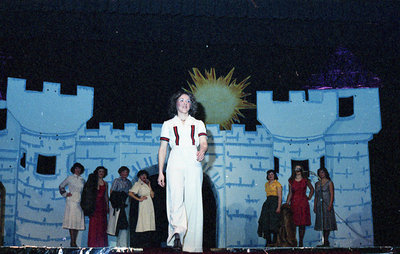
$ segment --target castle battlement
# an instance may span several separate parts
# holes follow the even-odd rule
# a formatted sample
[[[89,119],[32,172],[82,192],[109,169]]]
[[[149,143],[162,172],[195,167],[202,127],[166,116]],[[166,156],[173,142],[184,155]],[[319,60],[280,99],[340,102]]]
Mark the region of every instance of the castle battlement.
[[[326,134],[329,135],[353,133],[355,134],[376,133],[380,130],[380,113],[378,89],[359,89],[312,90],[308,90],[309,96],[309,101],[305,100],[305,91],[289,91],[289,101],[273,101],[273,95],[271,91],[257,91],[257,101],[258,119],[271,133],[275,137],[285,139],[289,138],[319,137]],[[339,113],[342,98],[350,98],[353,102],[354,115],[340,118]],[[280,127],[285,125],[285,129]],[[373,120],[378,118],[378,121]]]
[[[15,78],[8,78],[7,101],[7,108],[21,125],[24,128],[32,132],[41,133],[55,133],[59,134],[75,132],[92,117],[93,107],[93,96],[94,92],[93,88],[77,86],[77,95],[68,95],[60,94],[60,83],[43,82],[43,92],[26,90],[26,80]],[[80,112],[75,112],[77,107]]]
[[[123,129],[113,129],[113,123],[107,122],[100,122],[99,125],[99,129],[88,129],[84,127],[77,132],[77,141],[82,142],[130,142],[147,143],[151,143],[158,142],[160,137],[161,129],[162,124],[152,124],[152,130],[138,130],[138,124],[125,124]]]
[[[338,118],[334,125],[329,128],[326,133],[327,135],[360,134],[367,134],[378,133],[381,129],[381,117],[380,113],[379,90],[378,88],[358,88],[356,89],[335,89],[338,99],[348,98],[353,101],[353,114],[345,117],[338,117]],[[310,98],[315,98],[317,90],[309,90]],[[328,92],[327,89],[319,92],[324,94]],[[341,106],[339,102],[338,107],[340,108]]]

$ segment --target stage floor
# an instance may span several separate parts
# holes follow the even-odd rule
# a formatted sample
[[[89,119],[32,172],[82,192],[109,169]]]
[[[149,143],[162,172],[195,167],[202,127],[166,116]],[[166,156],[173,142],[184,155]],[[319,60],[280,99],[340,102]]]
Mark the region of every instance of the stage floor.
[[[400,253],[400,247],[382,246],[379,247],[348,248],[318,247],[300,247],[292,248],[294,247],[286,248],[282,247],[264,248],[218,248],[204,249],[203,253],[266,253],[270,254],[275,253],[329,253],[333,254],[350,253],[354,254],[355,253],[368,253],[372,254],[383,253]],[[51,247],[18,246],[10,246],[8,247],[0,247],[0,253],[3,254],[67,254],[103,254],[126,253],[178,253],[170,248],[91,248]]]

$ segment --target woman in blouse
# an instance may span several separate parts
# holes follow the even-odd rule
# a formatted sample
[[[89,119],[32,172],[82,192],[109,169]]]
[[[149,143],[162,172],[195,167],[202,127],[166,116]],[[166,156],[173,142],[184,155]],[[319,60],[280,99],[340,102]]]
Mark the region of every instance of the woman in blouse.
[[[275,170],[267,170],[267,181],[265,185],[265,189],[267,198],[263,205],[261,213],[259,220],[258,235],[265,238],[267,246],[275,246],[277,239],[277,234],[279,227],[280,215],[279,217],[282,201],[282,187],[278,180]],[[272,240],[270,239],[272,234]]]

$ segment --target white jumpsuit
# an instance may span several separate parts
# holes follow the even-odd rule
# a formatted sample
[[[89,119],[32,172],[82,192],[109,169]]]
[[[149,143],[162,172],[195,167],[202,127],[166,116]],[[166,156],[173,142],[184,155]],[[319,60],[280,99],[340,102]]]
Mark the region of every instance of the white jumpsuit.
[[[168,142],[171,148],[166,171],[167,199],[167,213],[169,224],[169,229],[167,243],[170,247],[173,242],[173,234],[178,233],[182,242],[184,252],[202,252],[203,230],[202,180],[203,176],[201,163],[197,161],[197,148],[199,145],[199,136],[207,136],[205,126],[203,122],[190,116],[186,119],[184,123],[176,116],[175,117],[163,123],[160,139]]]

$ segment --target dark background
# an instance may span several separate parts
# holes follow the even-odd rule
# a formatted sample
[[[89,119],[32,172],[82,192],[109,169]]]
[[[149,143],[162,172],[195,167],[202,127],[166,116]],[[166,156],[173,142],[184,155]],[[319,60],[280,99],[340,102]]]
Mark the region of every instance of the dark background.
[[[218,76],[224,76],[235,66],[233,77],[240,81],[251,75],[250,84],[244,91],[251,94],[246,100],[256,104],[256,90],[273,90],[275,100],[288,100],[288,90],[301,90],[310,85],[310,75],[323,72],[339,47],[349,50],[364,70],[380,78],[381,82],[380,94],[382,129],[369,144],[375,245],[399,245],[400,225],[399,151],[400,41],[399,16],[400,10],[398,1],[341,1],[337,0],[300,2],[287,0],[277,1],[212,0],[198,1],[191,0],[145,1],[79,1],[69,0],[49,1],[45,0],[15,1],[4,0],[0,4],[0,92],[4,100],[6,92],[6,77],[18,77],[27,79],[27,89],[41,90],[43,81],[62,83],[61,92],[67,94],[76,94],[76,85],[95,87],[94,116],[87,124],[88,128],[98,128],[99,122],[114,122],[114,128],[123,129],[125,123],[138,123],[140,129],[150,129],[152,123],[161,123],[168,118],[165,108],[172,93],[182,87],[188,88],[186,81],[192,82],[188,72],[195,66],[204,74],[205,69],[215,68]],[[240,123],[245,124],[247,130],[256,130],[256,110],[244,110]],[[5,126],[4,109],[1,122]]]

